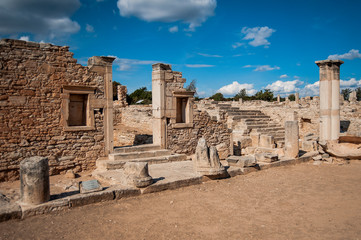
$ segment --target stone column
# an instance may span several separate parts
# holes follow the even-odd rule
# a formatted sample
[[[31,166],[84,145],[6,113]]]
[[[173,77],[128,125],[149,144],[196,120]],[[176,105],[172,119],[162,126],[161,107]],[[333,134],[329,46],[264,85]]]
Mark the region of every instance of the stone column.
[[[277,102],[278,102],[282,101],[280,99],[280,95],[277,95]]]
[[[325,144],[329,140],[338,140],[340,131],[340,110],[339,106],[340,96],[340,65],[344,63],[343,61],[339,60],[324,60],[315,62],[319,67],[320,81],[319,85],[320,97],[320,143]]]
[[[112,62],[116,59],[113,57],[95,56],[88,59],[88,65],[91,70],[100,74],[104,76],[105,103],[104,110],[104,129],[105,151],[106,156],[114,151],[113,137],[113,97],[112,72]]]
[[[299,103],[299,93],[295,93],[295,101],[298,105]]]
[[[294,158],[298,157],[299,149],[299,134],[298,121],[286,121],[285,124],[285,157],[290,158]]]
[[[165,78],[165,73],[169,66],[161,63],[157,63],[152,65],[152,99],[153,121],[153,144],[162,146],[160,148],[166,148],[166,127],[167,121],[166,123],[165,109],[166,111],[165,92],[166,85]]]
[[[356,91],[352,91],[349,95],[349,102],[351,103],[355,103],[357,100],[357,95]]]
[[[49,174],[48,158],[36,156],[37,157],[33,157],[23,160],[20,164],[20,186],[21,202],[25,204],[35,205],[43,203],[50,199]]]

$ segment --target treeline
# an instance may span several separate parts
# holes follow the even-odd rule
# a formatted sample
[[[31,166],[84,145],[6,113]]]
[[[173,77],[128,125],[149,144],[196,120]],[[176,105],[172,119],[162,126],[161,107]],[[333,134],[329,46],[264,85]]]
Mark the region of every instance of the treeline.
[[[245,89],[241,89],[235,96],[227,98],[226,99],[222,93],[216,93],[209,98],[215,101],[239,101],[241,98],[243,101],[260,100],[272,102],[273,101],[277,101],[277,96],[269,89],[261,90],[257,92],[253,95],[248,95]],[[136,90],[130,94],[127,94],[127,100],[128,104],[143,104],[147,105],[152,103],[152,92],[145,87],[141,87]],[[202,99],[198,97],[196,91],[196,83],[194,79],[185,89],[188,91],[194,91],[196,101]],[[340,91],[342,96],[343,94],[344,99],[348,101],[350,93],[354,90],[347,88]],[[120,84],[113,81],[113,99],[117,101],[117,97],[116,86]],[[361,101],[361,87],[355,89],[358,102]],[[290,101],[295,101],[295,95],[291,93],[288,97]],[[281,101],[285,101],[285,98],[281,97]]]

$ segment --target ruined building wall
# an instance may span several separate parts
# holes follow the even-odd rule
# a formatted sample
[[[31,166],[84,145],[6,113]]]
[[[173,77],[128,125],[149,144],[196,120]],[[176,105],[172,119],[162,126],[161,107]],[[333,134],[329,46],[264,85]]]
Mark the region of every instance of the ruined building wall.
[[[77,171],[90,169],[94,167],[96,159],[100,156],[104,156],[104,115],[101,104],[96,103],[104,98],[104,80],[103,76],[91,71],[88,67],[81,66],[73,57],[73,53],[69,52],[67,47],[55,46],[50,44],[36,43],[16,40],[2,39],[0,45],[0,181],[18,178],[19,162],[25,158],[32,156],[45,156],[49,158],[50,174],[56,174],[71,168]],[[84,127],[88,129],[71,130],[72,127],[65,128],[63,123],[64,119],[64,103],[66,95],[64,86],[87,86],[90,91],[88,105],[90,115],[94,114],[92,119],[90,119],[92,127]]]
[[[172,127],[175,125],[169,124],[167,126],[167,148],[177,153],[183,153],[189,155],[194,154],[199,138],[205,138],[209,146],[216,146],[221,159],[225,159],[229,155],[231,154],[230,144],[231,142],[231,131],[227,127],[227,122],[226,115],[221,116],[219,120],[213,117],[213,118],[205,111],[198,110],[194,109],[194,128],[182,128],[180,129]]]

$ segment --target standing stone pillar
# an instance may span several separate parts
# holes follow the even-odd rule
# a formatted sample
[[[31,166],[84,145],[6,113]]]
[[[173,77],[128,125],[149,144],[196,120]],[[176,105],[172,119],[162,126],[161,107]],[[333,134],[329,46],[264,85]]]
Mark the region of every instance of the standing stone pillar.
[[[23,160],[20,164],[20,186],[21,202],[25,204],[35,205],[43,203],[50,199],[49,174],[48,158],[36,156],[37,157],[33,157]]]
[[[113,152],[114,148],[114,144],[113,139],[114,139],[113,132],[114,128],[113,123],[113,95],[112,72],[112,64],[115,59],[114,57],[94,56],[88,59],[88,65],[91,71],[96,72],[99,74],[103,75],[104,79],[104,91],[105,95],[104,118],[104,129],[105,151],[106,155]]]
[[[298,121],[286,121],[285,124],[285,157],[290,158],[294,158],[298,157],[299,149],[299,134]]]
[[[277,95],[277,101],[278,103],[282,100],[280,100],[280,95]]]
[[[339,60],[324,60],[315,62],[319,67],[320,80],[319,84],[320,98],[320,143],[323,144],[330,140],[338,140],[340,131],[340,109],[339,105],[340,97],[340,65],[344,63],[343,61]]]
[[[352,91],[349,95],[349,102],[351,103],[355,103],[357,100],[357,95],[356,91]]]
[[[152,65],[152,100],[153,122],[153,144],[161,146],[161,148],[166,148],[166,118],[165,114],[166,106],[165,98],[166,98],[165,94],[166,89],[165,74],[166,70],[170,67],[167,65],[159,63]]]
[[[295,101],[298,105],[299,103],[299,93],[297,93],[299,92],[295,93]]]

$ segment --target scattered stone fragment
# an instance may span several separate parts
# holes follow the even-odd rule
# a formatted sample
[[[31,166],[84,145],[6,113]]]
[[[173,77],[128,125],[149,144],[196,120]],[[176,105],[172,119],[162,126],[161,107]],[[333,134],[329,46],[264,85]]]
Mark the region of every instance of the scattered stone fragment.
[[[259,153],[255,154],[255,159],[260,162],[270,163],[273,162],[278,161],[278,156],[277,154],[269,153]]]
[[[243,168],[246,167],[252,167],[256,165],[257,163],[255,156],[249,155],[245,156],[231,156],[227,158],[227,161],[229,166],[235,166]]]
[[[152,184],[153,183],[153,179],[152,178],[149,174],[148,167],[148,163],[146,162],[127,162],[126,164],[125,162],[123,169],[124,169],[124,173],[126,177],[126,182],[130,185],[140,188],[146,187]]]
[[[201,174],[207,176],[213,176],[222,175],[226,173],[225,169],[220,162],[217,151],[215,147],[208,148],[206,141],[204,138],[200,138],[197,145],[194,163],[195,170]]]

